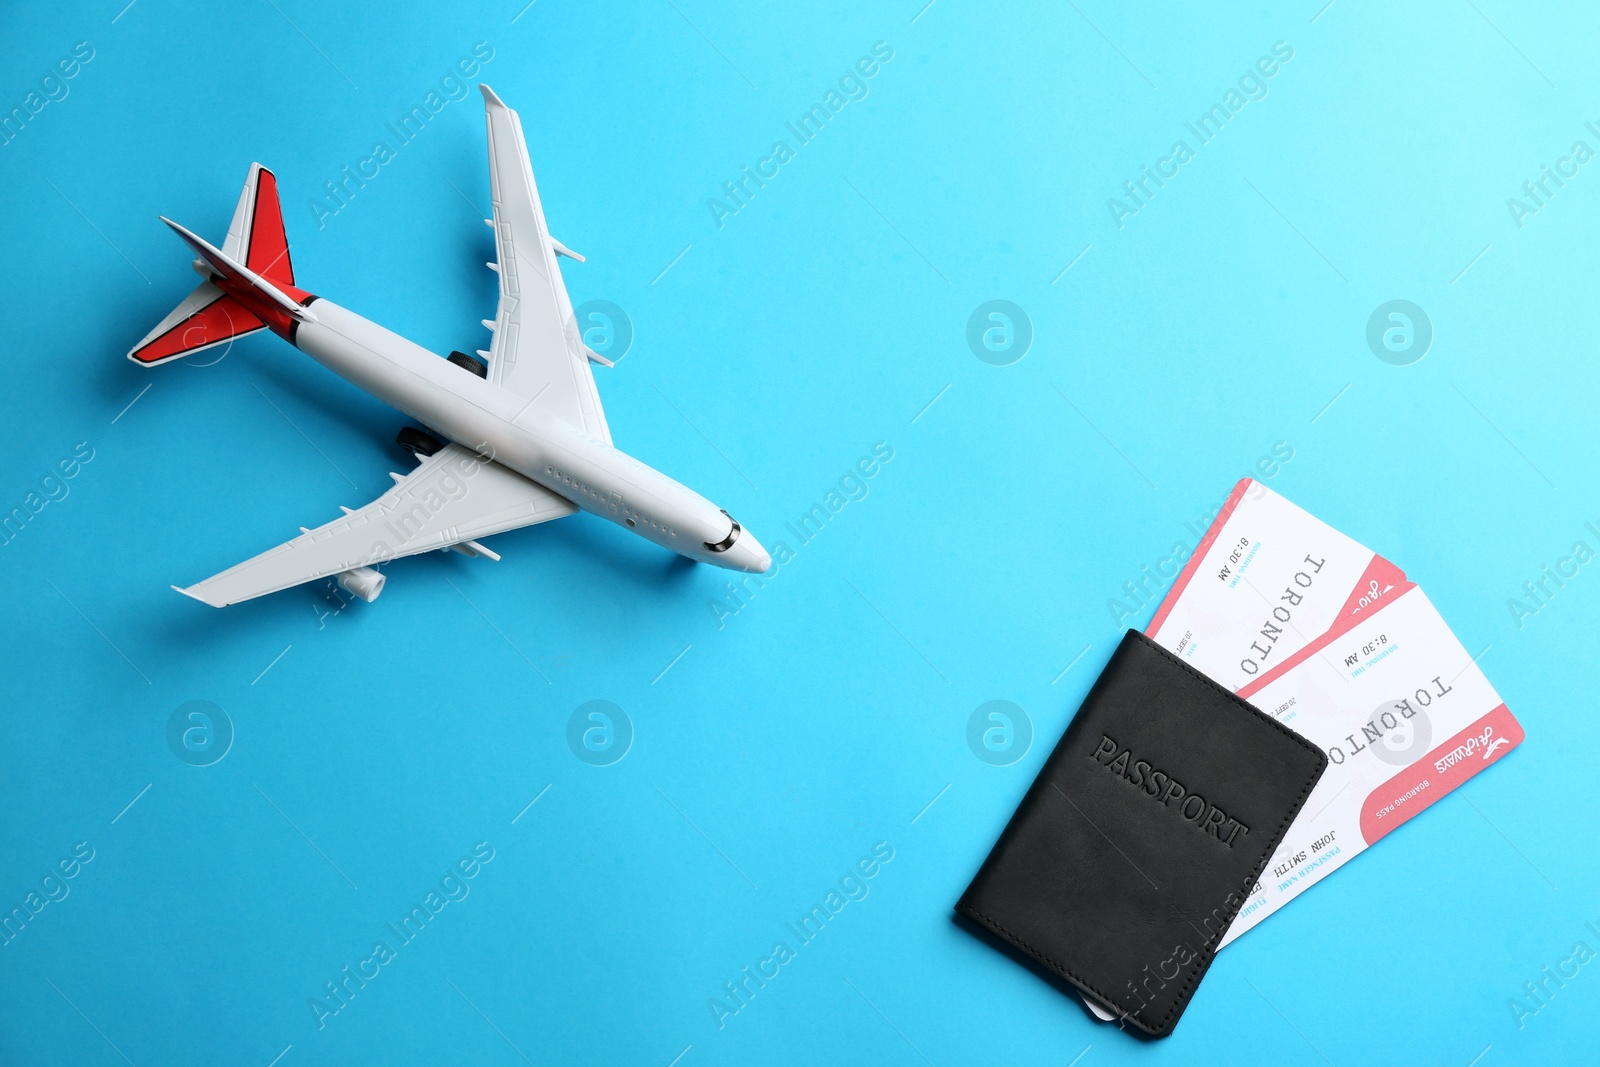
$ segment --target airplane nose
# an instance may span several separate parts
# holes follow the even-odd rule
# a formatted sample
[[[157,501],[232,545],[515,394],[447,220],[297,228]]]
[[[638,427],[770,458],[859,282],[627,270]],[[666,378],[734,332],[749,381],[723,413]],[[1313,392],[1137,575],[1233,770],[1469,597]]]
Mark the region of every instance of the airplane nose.
[[[749,564],[748,568],[751,572],[759,574],[767,572],[771,565],[771,556],[753,536],[749,538],[748,555]]]
[[[726,539],[717,544],[706,542],[705,548],[714,555],[709,561],[721,566],[746,572],[761,574],[769,571],[772,561],[770,555],[753,535],[728,515],[732,528]]]

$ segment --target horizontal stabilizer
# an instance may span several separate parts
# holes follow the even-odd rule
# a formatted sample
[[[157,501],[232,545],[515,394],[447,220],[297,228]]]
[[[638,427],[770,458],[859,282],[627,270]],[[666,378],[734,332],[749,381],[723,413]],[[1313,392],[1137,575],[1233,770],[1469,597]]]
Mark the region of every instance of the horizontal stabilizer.
[[[128,353],[128,358],[143,365],[151,366],[198,352],[262,329],[263,322],[238,302],[210,282],[204,282],[193,291]]]
[[[182,238],[199,257],[223,278],[259,292],[292,318],[301,321],[316,321],[316,314],[283,289],[294,289],[286,283],[275,283],[229,256],[186,228],[163,216],[161,220]],[[293,290],[302,297],[310,296]]]

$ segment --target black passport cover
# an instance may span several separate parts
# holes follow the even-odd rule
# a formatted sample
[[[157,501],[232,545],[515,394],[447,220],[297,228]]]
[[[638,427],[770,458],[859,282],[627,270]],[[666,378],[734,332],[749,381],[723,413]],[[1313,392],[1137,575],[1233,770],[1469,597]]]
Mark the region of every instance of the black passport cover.
[[[1214,957],[1217,945],[1328,763],[1322,751],[1135,631],[1129,630],[955,909],[1149,1035],[1170,1034]]]

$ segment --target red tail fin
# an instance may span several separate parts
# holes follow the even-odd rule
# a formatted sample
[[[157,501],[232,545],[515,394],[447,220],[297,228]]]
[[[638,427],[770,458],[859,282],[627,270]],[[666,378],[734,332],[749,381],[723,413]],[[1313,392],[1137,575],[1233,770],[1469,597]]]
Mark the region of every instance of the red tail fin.
[[[249,269],[279,286],[294,286],[294,278],[275,174],[255,163],[247,180],[235,218],[235,226],[240,223],[239,213],[246,210],[248,201],[248,236],[239,256],[224,246],[223,251],[242,261]],[[230,227],[229,239],[233,238],[234,228]]]
[[[263,328],[263,322],[232,297],[225,294],[209,281],[198,287],[128,354],[130,359],[141,364],[152,365],[191,354]]]
[[[263,320],[209,281],[199,286],[129,352],[129,359],[148,366],[191,354],[263,328]],[[294,277],[275,174],[258,164],[252,164],[221,251],[275,285],[293,290]]]

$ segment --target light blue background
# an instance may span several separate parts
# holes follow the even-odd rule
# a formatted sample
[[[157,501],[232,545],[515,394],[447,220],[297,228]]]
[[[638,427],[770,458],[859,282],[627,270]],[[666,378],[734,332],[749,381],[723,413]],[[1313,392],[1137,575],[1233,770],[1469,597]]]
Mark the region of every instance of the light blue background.
[[[1589,964],[1520,1028],[1508,1004],[1598,921],[1593,664],[1600,575],[1591,563],[1519,627],[1506,603],[1600,521],[1595,399],[1597,161],[1518,227],[1505,203],[1600,119],[1595,13],[1582,5],[1348,0],[1136,10],[1096,0],[1005,7],[952,0],[772,7],[701,0],[480,5],[109,2],[9,7],[0,20],[0,111],[13,108],[78,40],[96,55],[1,153],[6,434],[0,509],[14,508],[80,440],[95,457],[0,553],[7,612],[0,904],[9,911],[81,840],[96,856],[0,955],[0,1061],[23,1064],[740,1063],[1529,1063],[1592,1049],[1600,964]],[[1400,564],[1424,586],[1528,730],[1522,748],[1220,955],[1172,1039],[1150,1045],[1121,1034],[951,922],[957,897],[1120,636],[1107,600],[1172,549],[1278,441],[1294,452],[1268,484]],[[382,600],[337,612],[318,586],[215,612],[171,593],[386,489],[400,417],[263,333],[212,365],[140,369],[122,355],[195,281],[162,213],[220,240],[251,160],[277,169],[300,283],[438,350],[484,348],[494,302],[481,103],[452,102],[320,231],[308,204],[480,40],[495,50],[482,75],[521,114],[554,234],[590,259],[563,269],[576,302],[605,298],[628,310],[637,337],[625,360],[597,374],[617,443],[721,502],[770,545],[881,440],[895,458],[732,619],[714,613],[727,573],[689,567],[586,516],[494,539],[503,563],[436,555],[395,563]],[[481,840],[496,851],[469,888],[320,1030],[307,1004]],[[881,40],[895,51],[868,87],[720,230],[705,204]],[[707,1005],[879,841],[895,850],[870,887],[720,1030]],[[1278,40],[1295,56],[1123,229],[1105,202],[1158,158]],[[1022,705],[1036,729],[1031,751],[1010,767],[987,766],[966,747],[967,716],[993,698]],[[237,736],[223,761],[196,769],[167,748],[166,719],[190,699],[226,708]],[[964,341],[971,310],[997,297],[1026,308],[1036,337],[1020,363],[986,365]],[[1420,363],[1391,367],[1366,347],[1368,314],[1397,297],[1424,307],[1436,336]],[[564,740],[572,710],[597,698],[625,708],[637,736],[620,763],[587,766]]]

